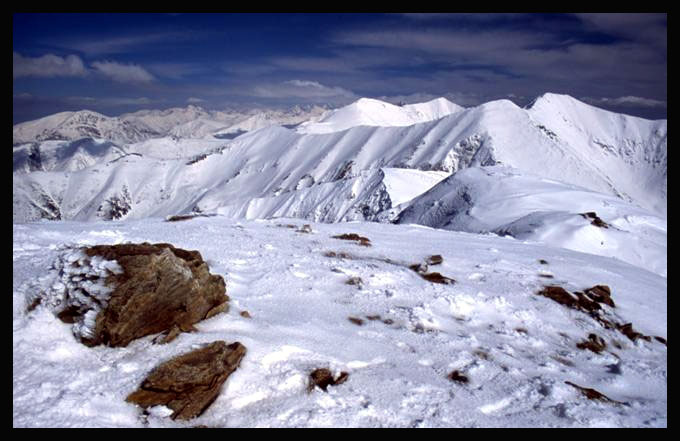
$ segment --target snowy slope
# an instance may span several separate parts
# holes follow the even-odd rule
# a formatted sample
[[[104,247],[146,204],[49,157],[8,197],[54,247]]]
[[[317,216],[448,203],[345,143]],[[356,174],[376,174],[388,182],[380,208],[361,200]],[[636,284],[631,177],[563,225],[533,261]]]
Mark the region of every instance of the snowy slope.
[[[443,231],[417,226],[368,223],[311,224],[312,234],[299,233],[285,224],[302,224],[294,219],[236,222],[218,216],[171,223],[157,220],[15,224],[13,230],[13,427],[376,427],[667,427],[667,348],[657,340],[633,342],[614,329],[606,329],[588,315],[535,294],[547,283],[574,291],[600,284],[609,285],[616,308],[604,306],[607,316],[646,335],[667,338],[667,279],[617,260],[500,237]],[[51,290],[52,263],[65,246],[125,242],[170,242],[176,246],[200,251],[213,272],[225,277],[231,309],[197,325],[198,332],[182,334],[169,345],[153,345],[151,335],[122,348],[86,347],[76,341],[69,326],[42,305],[27,313],[27,298],[38,289]],[[124,399],[158,363],[214,340],[239,341],[247,347],[247,355],[222,388],[221,394],[202,416],[187,422],[169,420],[163,408],[153,408],[148,416]],[[350,373],[344,384],[307,392],[307,375],[319,366]],[[444,263],[430,268],[456,280],[454,285],[431,284],[406,267],[439,253]],[[606,349],[598,354],[576,346],[592,332],[605,340]],[[596,390],[621,403],[589,400],[567,382]],[[350,231],[370,238],[371,248],[330,237]],[[453,382],[446,377],[456,369],[468,382]],[[353,276],[361,279],[360,286],[345,283]],[[244,318],[239,313],[247,310],[253,318]],[[361,327],[348,318],[361,319]]]
[[[646,210],[634,206],[621,199],[552,180],[544,179],[503,166],[470,168],[458,172],[415,199],[398,217],[398,222],[419,224],[437,228],[475,233],[493,232],[498,234],[509,235],[522,240],[538,241],[557,247],[617,258],[666,277],[667,271],[667,221]],[[583,214],[592,212],[609,226],[593,225],[593,219]]]
[[[590,162],[594,168],[611,179],[611,184],[621,196],[629,200],[640,202],[647,208],[665,215],[667,198],[667,120],[652,121],[600,109],[577,100],[567,95],[545,94],[537,99],[528,110],[530,117],[541,124],[547,132],[559,138],[561,142],[570,146],[582,157],[585,162]]]
[[[361,126],[380,126],[384,127],[395,126],[407,126],[423,122],[435,120],[459,111],[463,108],[443,98],[439,98],[429,102],[400,106],[374,99],[362,98],[343,108],[329,111],[317,120],[301,124],[297,129],[300,133],[327,133],[345,130],[352,127]]]
[[[310,121],[316,121],[328,110],[324,107],[318,106],[307,106],[305,107],[296,106],[287,110],[265,110],[254,112],[250,115],[241,119],[228,127],[211,134],[216,137],[243,132],[247,132],[273,126],[293,126]]]
[[[18,173],[29,173],[35,171],[74,171],[86,168],[97,163],[112,161],[127,154],[123,148],[109,141],[102,139],[83,138],[73,141],[48,141],[23,144],[13,147],[13,172]]]

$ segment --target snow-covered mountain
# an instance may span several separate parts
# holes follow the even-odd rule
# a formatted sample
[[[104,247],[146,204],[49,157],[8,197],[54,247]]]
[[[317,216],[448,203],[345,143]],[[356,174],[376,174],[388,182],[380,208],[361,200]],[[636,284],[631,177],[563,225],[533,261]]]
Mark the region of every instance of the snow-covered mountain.
[[[273,109],[262,109],[215,111],[208,111],[198,106],[190,105],[184,108],[172,108],[164,110],[142,110],[113,117],[86,110],[75,112],[63,112],[36,120],[18,124],[13,127],[13,145],[50,140],[77,140],[85,137],[100,138],[119,144],[127,144],[169,136],[191,139],[245,132],[273,125],[295,125],[318,117],[328,109],[317,106],[295,106],[287,110]]]
[[[296,130],[301,133],[327,133],[345,130],[352,127],[363,126],[378,126],[382,127],[401,126],[408,126],[419,123],[436,120],[464,109],[442,97],[428,102],[399,106],[374,99],[362,98],[357,101],[340,109],[328,111],[317,120],[301,124]]]
[[[90,125],[64,124],[78,112],[60,114],[13,129],[24,140],[13,148],[13,422],[16,427],[36,426],[153,427],[310,427],[327,426],[356,427],[667,427],[667,120],[651,121],[605,111],[563,95],[545,94],[525,109],[503,99],[464,109],[442,99],[403,107],[364,99],[341,109],[317,113],[303,124],[255,113],[233,124],[199,108],[139,113],[123,120],[131,127],[144,127],[154,137],[124,139],[113,122],[99,118]],[[211,271],[225,278],[232,309],[197,324],[196,332],[180,334],[172,344],[154,345],[154,336],[143,337],[124,348],[86,348],[75,340],[70,328],[34,298],[36,292],[59,291],[56,262],[68,247],[145,241],[170,242],[175,246],[200,251]],[[195,421],[172,421],[163,405],[145,413],[124,399],[159,362],[216,339],[245,344],[248,353],[209,409]],[[350,374],[345,383],[323,390],[308,390],[309,372],[320,367]],[[615,303],[593,305],[588,289],[603,284]],[[361,235],[366,243],[341,240],[343,232]],[[92,126],[97,136],[78,137]],[[310,108],[293,117],[306,118]]]
[[[87,137],[94,138],[103,138],[116,143],[128,143],[135,142],[154,137],[160,134],[147,126],[137,124],[115,117],[110,117],[88,110],[73,112],[63,112],[36,120],[18,124],[13,127],[13,145],[31,142],[37,142],[51,140],[75,140]]]
[[[416,222],[434,226],[454,225],[456,229],[474,232],[501,231],[524,238],[538,240],[606,255],[615,255],[615,242],[628,240],[610,230],[607,241],[593,237],[584,244],[537,231],[541,230],[509,225],[523,217],[531,224],[552,224],[544,219],[533,219],[541,209],[560,226],[568,219],[581,219],[579,213],[596,212],[606,223],[642,217],[652,220],[651,232],[628,226],[642,240],[665,241],[667,121],[650,121],[604,111],[565,96],[546,94],[525,110],[506,100],[494,101],[470,109],[460,109],[439,119],[400,127],[398,116],[380,126],[367,126],[364,118],[345,130],[306,134],[306,129],[272,126],[250,132],[233,139],[181,140],[166,138],[125,145],[97,144],[96,154],[75,162],[62,159],[37,168],[35,159],[54,146],[35,144],[15,149],[13,212],[15,223],[42,218],[88,220],[164,216],[194,212],[218,213],[233,218],[295,217],[324,222],[356,220]],[[474,200],[483,214],[483,205],[504,199],[491,197],[492,189],[514,202],[513,217],[490,220],[482,227],[459,215],[460,206],[433,224],[428,204],[451,199],[466,185],[483,195]],[[560,181],[549,190],[551,205],[535,208],[535,198],[515,196],[543,189],[547,181]],[[447,106],[439,99],[423,105],[410,105],[428,118]],[[487,167],[501,164],[513,173],[456,173],[471,167]],[[360,101],[323,117],[317,125],[376,100]],[[654,259],[643,265],[665,275],[665,259]],[[433,194],[420,196],[450,174],[456,175],[433,189]],[[560,201],[560,195],[584,201],[578,205]],[[505,183],[520,188],[514,193],[503,193]],[[60,150],[69,153],[74,147],[65,143]],[[618,208],[613,211],[601,208],[607,204]],[[521,179],[510,178],[516,174],[527,175]],[[647,261],[642,254],[632,260]]]

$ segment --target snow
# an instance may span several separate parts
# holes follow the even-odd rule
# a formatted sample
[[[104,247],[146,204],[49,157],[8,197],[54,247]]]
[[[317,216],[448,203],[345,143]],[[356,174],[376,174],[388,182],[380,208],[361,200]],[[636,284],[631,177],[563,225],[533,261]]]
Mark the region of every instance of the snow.
[[[566,95],[544,94],[525,110],[504,99],[464,109],[444,99],[402,106],[364,98],[342,109],[300,108],[285,111],[215,112],[195,107],[142,111],[113,118],[87,111],[62,113],[13,127],[13,425],[17,427],[330,427],[667,427],[667,347],[655,339],[632,341],[614,329],[605,329],[592,317],[535,294],[545,285],[558,285],[574,293],[601,283],[609,286],[617,308],[603,307],[608,318],[650,336],[667,337],[667,120],[650,121],[597,109]],[[199,332],[183,334],[168,345],[153,345],[151,335],[124,348],[86,347],[78,341],[89,337],[96,315],[111,294],[105,277],[120,270],[118,264],[83,255],[80,245],[167,241],[178,247],[199,250],[214,272],[225,278],[232,309],[198,324]],[[218,339],[243,342],[249,352],[211,407],[193,422],[172,421],[163,405],[143,413],[124,399],[158,363]],[[309,372],[322,367],[351,375],[344,384],[307,392]],[[439,253],[445,261],[427,269],[457,281],[451,285],[433,284],[408,267]],[[575,347],[592,332],[605,339],[607,348],[599,354]],[[588,400],[566,381],[599,391],[622,405]],[[87,311],[81,321],[66,325],[55,316],[70,307]],[[331,237],[351,232],[370,238],[371,247]],[[179,222],[164,222],[167,216],[193,213],[208,214]],[[470,380],[460,384],[446,377],[455,369]]]
[[[296,129],[299,133],[330,133],[345,130],[352,127],[363,126],[379,126],[383,127],[406,126],[439,119],[464,109],[442,97],[428,102],[399,106],[378,100],[367,98],[362,98],[345,107],[327,112],[318,119],[300,124]]]
[[[438,228],[479,233],[508,234],[518,239],[536,241],[558,247],[616,258],[667,277],[667,220],[653,213],[633,205],[621,199],[557,181],[542,178],[505,166],[479,167],[464,169],[449,177],[415,199],[399,214],[399,222],[420,224]],[[592,220],[582,214],[592,212],[610,226],[603,228],[592,224]]]
[[[398,225],[358,222],[327,224],[310,222],[312,233],[300,233],[285,224],[302,225],[299,219],[236,220],[215,215],[176,223],[155,219],[101,222],[38,222],[13,226],[13,427],[27,427],[349,427],[667,427],[667,349],[660,342],[632,341],[614,330],[606,330],[588,315],[534,294],[546,283],[560,285],[573,292],[601,283],[610,286],[616,306],[605,311],[619,323],[632,322],[637,332],[667,338],[667,278],[617,260],[505,237],[439,230],[417,225]],[[197,325],[199,332],[182,334],[169,345],[152,345],[153,335],[133,342],[126,348],[84,347],[45,304],[26,312],[36,286],[50,292],[53,262],[83,258],[69,248],[88,243],[118,243],[122,242],[169,242],[178,247],[199,250],[213,272],[225,277],[231,309]],[[187,422],[169,420],[167,408],[153,408],[148,415],[124,400],[156,365],[172,357],[218,339],[242,342],[248,349],[241,365],[224,385],[220,395],[202,416]],[[407,267],[434,254],[443,255],[443,264],[429,268],[457,281],[453,286],[429,283]],[[307,375],[319,366],[350,373],[346,383],[307,392]],[[595,389],[627,405],[590,401],[564,381]],[[575,348],[591,332],[604,338],[608,347],[600,354]],[[330,236],[352,232],[371,239],[371,248]],[[445,378],[454,368],[469,378],[469,384],[457,383]],[[361,277],[362,285],[346,285],[348,277]],[[325,256],[330,251],[346,253],[346,258]],[[348,321],[349,316],[363,319],[362,327]],[[239,315],[247,309],[252,319]],[[110,266],[102,261],[92,267]],[[539,277],[550,272],[554,279]]]

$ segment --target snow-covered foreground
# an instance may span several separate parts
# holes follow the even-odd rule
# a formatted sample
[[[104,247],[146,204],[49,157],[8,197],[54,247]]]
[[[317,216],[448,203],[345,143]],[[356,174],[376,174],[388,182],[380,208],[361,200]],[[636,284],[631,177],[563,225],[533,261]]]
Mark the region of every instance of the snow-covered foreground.
[[[420,226],[367,223],[311,224],[311,234],[297,231],[304,221],[289,219],[237,221],[219,217],[200,217],[178,223],[157,219],[102,222],[43,222],[13,225],[13,425],[39,427],[180,427],[200,425],[223,427],[404,427],[555,426],[578,427],[667,427],[667,347],[656,340],[633,342],[616,330],[606,330],[590,316],[535,294],[545,285],[559,285],[572,292],[600,284],[609,285],[616,308],[604,307],[609,318],[619,323],[632,323],[636,332],[667,338],[667,281],[664,277],[610,258],[518,241],[512,238],[438,230]],[[225,277],[231,310],[196,325],[200,332],[183,334],[167,345],[152,344],[153,335],[136,341],[125,348],[86,347],[76,341],[69,327],[41,305],[27,314],[26,297],[49,279],[49,267],[64,245],[112,244],[124,242],[169,242],[178,247],[199,250],[214,272]],[[241,365],[223,386],[221,394],[202,416],[188,422],[170,421],[164,408],[154,408],[148,416],[124,399],[158,363],[214,340],[239,341],[248,349]],[[350,373],[346,383],[307,392],[308,373],[320,366]],[[454,285],[433,284],[407,267],[439,253],[444,263],[429,268],[457,281]],[[575,347],[594,332],[608,343],[600,354]],[[565,381],[598,391],[623,404],[588,399]],[[330,237],[341,233],[357,233],[371,240],[370,248]],[[455,369],[470,380],[466,383],[451,381],[447,377]],[[247,310],[252,318],[239,315]]]

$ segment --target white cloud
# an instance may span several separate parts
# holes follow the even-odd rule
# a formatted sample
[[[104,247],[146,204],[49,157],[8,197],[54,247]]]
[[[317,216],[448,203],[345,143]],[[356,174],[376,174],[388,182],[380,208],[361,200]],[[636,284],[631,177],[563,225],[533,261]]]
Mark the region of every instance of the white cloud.
[[[315,81],[301,80],[295,79],[279,83],[262,85],[256,86],[253,90],[253,95],[262,98],[296,98],[309,99],[339,97],[352,97],[356,95],[353,92],[339,87],[331,87],[323,85]]]
[[[659,100],[652,99],[634,96],[622,96],[624,97],[612,98],[596,98],[584,97],[582,100],[594,105],[603,105],[623,107],[637,107],[660,108],[667,108],[667,102]]]
[[[200,98],[193,97],[189,97],[186,101],[188,103],[198,103],[205,102],[205,100]]]
[[[115,81],[125,83],[147,83],[155,80],[155,77],[139,65],[131,64],[123,64],[111,61],[98,61],[91,63],[94,70],[103,75]]]
[[[88,72],[82,60],[77,55],[70,55],[62,57],[51,54],[47,54],[40,57],[32,58],[23,56],[17,52],[13,52],[13,78],[24,77],[45,77],[68,76],[86,76]]]

